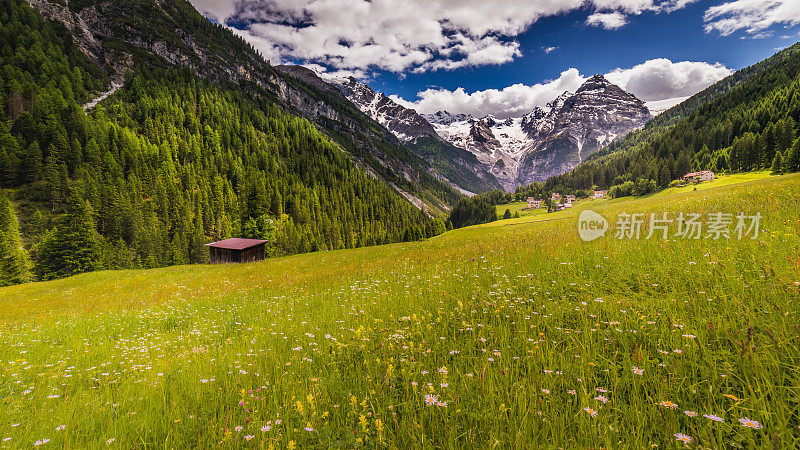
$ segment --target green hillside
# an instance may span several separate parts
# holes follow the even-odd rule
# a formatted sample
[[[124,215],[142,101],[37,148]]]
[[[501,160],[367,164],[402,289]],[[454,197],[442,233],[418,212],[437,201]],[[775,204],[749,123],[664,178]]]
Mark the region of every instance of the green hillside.
[[[800,44],[796,44],[766,60],[737,72],[650,121],[643,129],[632,133],[612,144],[570,172],[518,190],[518,196],[534,195],[541,191],[573,192],[590,189],[595,186],[604,190],[627,181],[645,183],[652,180],[656,187],[665,187],[688,172],[699,170],[711,170],[717,172],[739,172],[775,168],[777,172],[791,172],[800,170],[800,140],[795,139],[800,133]]]
[[[797,359],[800,277],[798,269],[800,174],[730,182],[696,191],[667,191],[657,196],[580,202],[573,210],[460,229],[425,241],[285,257],[254,264],[178,266],[151,270],[106,271],[0,289],[0,445],[18,448],[48,439],[49,445],[93,449],[110,441],[119,446],[324,448],[331,447],[596,447],[617,448],[674,447],[679,432],[703,448],[793,448],[800,445]],[[621,213],[762,213],[758,239],[616,239],[614,229],[590,244],[578,239],[576,217],[586,207],[612,221]]]
[[[105,34],[100,48],[87,55],[78,46],[86,37],[60,23],[47,20],[21,0],[0,1],[0,105],[0,191],[11,200],[11,213],[20,225],[12,231],[4,220],[0,245],[17,250],[20,242],[34,264],[0,268],[0,285],[28,279],[49,279],[97,269],[144,268],[206,261],[205,243],[232,236],[268,239],[271,256],[406,241],[432,236],[445,228],[392,189],[397,186],[443,209],[460,196],[422,169],[419,184],[395,177],[390,167],[382,168],[383,179],[372,176],[327,132],[302,119],[273,95],[276,73],[241,39],[201,17],[185,0],[162,2],[134,1],[115,7],[99,2],[69,2],[74,11],[104,11]],[[84,107],[92,94],[106,88],[110,76],[117,77],[122,70],[125,86],[91,110]],[[171,54],[150,53],[124,40],[168,43]],[[228,67],[241,67],[244,74],[228,76]],[[78,222],[87,225],[78,233],[66,233]],[[114,65],[132,59],[134,68]],[[262,68],[259,78],[245,76]],[[176,32],[175,23],[184,24],[185,30]],[[204,49],[199,60],[194,48]],[[227,51],[237,56],[224,60]],[[386,144],[377,139],[373,146]]]

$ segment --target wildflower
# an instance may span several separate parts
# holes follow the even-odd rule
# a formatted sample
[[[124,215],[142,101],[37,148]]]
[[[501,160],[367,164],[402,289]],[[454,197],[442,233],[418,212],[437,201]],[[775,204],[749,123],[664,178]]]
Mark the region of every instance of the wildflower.
[[[312,432],[314,431],[313,427],[308,426],[303,429],[306,429],[304,430],[308,432]]]
[[[9,437],[4,437],[2,441],[5,442],[9,441],[13,438]]]
[[[62,431],[66,428],[65,425],[61,425],[57,427],[54,429],[57,431]]]
[[[238,433],[242,431],[243,429],[243,427],[241,426],[236,426],[235,429],[236,432]]]
[[[571,389],[567,391],[567,393],[574,396],[575,394],[576,396],[576,391]]]
[[[589,407],[585,407],[584,410],[585,411],[592,417],[596,417],[597,413],[598,412]]]
[[[598,396],[593,399],[600,401],[604,404],[608,402],[609,400],[604,396]]]
[[[724,422],[724,418],[721,417],[713,414],[704,414],[704,417],[713,421],[720,422]]]
[[[635,366],[633,367],[632,368],[632,372],[637,375],[643,375],[644,370],[639,368]]]
[[[550,394],[550,390],[546,389],[541,389],[541,392],[545,394]]]
[[[658,404],[661,406],[673,409],[676,409],[678,405],[676,403],[669,401],[662,401]]]
[[[255,436],[253,435],[247,435],[244,437],[246,441],[248,441],[252,440]]]
[[[271,430],[271,426],[269,425],[264,425],[260,430],[260,431],[265,432],[267,432]]]
[[[431,394],[426,394],[424,398],[426,405],[430,406],[435,404],[438,402],[438,398],[435,395]]]
[[[415,381],[412,381],[411,384],[412,387],[415,387],[419,384]]]
[[[694,411],[683,411],[685,412],[683,413],[689,417],[696,417],[697,415],[698,414]]]
[[[447,368],[443,366],[444,367],[439,368],[438,371],[439,373],[444,374],[448,374],[448,372]]]
[[[34,443],[34,446],[39,446],[47,443],[51,440],[49,439],[41,439],[43,440],[39,440]]]
[[[109,445],[115,441],[115,438],[111,438],[107,440],[106,443]]]
[[[758,429],[762,428],[762,425],[757,421],[744,417],[746,418],[742,418],[738,419],[741,425],[745,427],[754,429]]]
[[[609,392],[606,389],[599,387],[597,389],[596,387],[596,392],[605,393]]]
[[[692,437],[681,433],[677,433],[674,435],[678,441],[688,444],[692,442]]]

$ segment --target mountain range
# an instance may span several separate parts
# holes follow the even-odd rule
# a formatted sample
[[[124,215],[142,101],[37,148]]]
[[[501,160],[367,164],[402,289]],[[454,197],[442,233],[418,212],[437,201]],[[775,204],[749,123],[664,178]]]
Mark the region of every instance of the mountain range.
[[[471,153],[478,160],[480,169],[489,174],[507,191],[565,173],[618,137],[642,126],[653,117],[644,102],[610,82],[600,75],[595,75],[586,81],[575,93],[565,92],[543,108],[537,107],[525,116],[500,119],[490,116],[480,118],[443,111],[433,114],[420,114],[395,102],[384,94],[376,92],[367,85],[353,78],[331,78],[327,80],[334,85],[363,112],[380,123],[401,140],[413,147],[418,140],[432,139],[446,142]],[[466,189],[449,180],[462,190]]]

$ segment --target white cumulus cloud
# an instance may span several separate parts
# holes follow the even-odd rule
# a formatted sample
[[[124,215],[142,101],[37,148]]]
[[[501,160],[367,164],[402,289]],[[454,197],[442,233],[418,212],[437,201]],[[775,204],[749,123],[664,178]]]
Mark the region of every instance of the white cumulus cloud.
[[[571,68],[561,73],[557,79],[534,85],[517,84],[501,89],[490,89],[467,93],[462,87],[452,91],[443,89],[429,89],[418,93],[418,101],[410,102],[396,96],[390,96],[393,100],[407,107],[415,109],[421,113],[433,113],[444,110],[454,113],[470,114],[476,117],[481,117],[491,114],[499,118],[520,116],[529,112],[536,106],[543,106],[565,91],[574,91],[586,80],[577,69]]]
[[[616,69],[605,75],[608,80],[645,101],[655,101],[673,98],[690,96],[700,91],[731,74],[731,70],[719,63],[713,64],[689,61],[673,62],[668,59],[661,58],[651,60],[627,69]]]
[[[761,37],[766,36],[764,32],[772,26],[781,24],[791,26],[800,24],[800,0],[737,0],[728,2],[709,8],[704,15],[705,29],[708,32],[716,31],[723,35],[729,35],[737,31],[743,30],[754,37]]]
[[[598,26],[608,29],[617,29],[623,27],[627,22],[627,17],[623,14],[619,12],[603,13],[598,12],[589,16],[586,21],[587,25]]]

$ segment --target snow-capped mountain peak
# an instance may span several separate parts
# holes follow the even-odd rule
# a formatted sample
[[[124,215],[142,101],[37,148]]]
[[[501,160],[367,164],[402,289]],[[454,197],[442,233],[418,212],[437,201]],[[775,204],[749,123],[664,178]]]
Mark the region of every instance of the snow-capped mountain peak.
[[[415,111],[398,104],[382,93],[377,93],[371,88],[353,77],[341,78],[330,77],[325,80],[335,86],[356,106],[363,112],[385,127],[401,140],[406,141],[415,139],[424,136],[440,139],[432,125]]]
[[[590,78],[575,92],[565,92],[543,107],[538,107],[521,117],[500,119],[491,115],[477,118],[467,114],[456,114],[445,111],[422,115],[400,105],[352,77],[328,80],[362,111],[380,123],[402,140],[409,141],[425,136],[443,140],[472,153],[485,170],[489,171],[506,190],[512,191],[518,186],[527,184],[569,171],[590,155],[620,136],[643,125],[651,116],[644,102],[599,75]]]
[[[466,114],[453,114],[446,111],[440,111],[434,114],[422,114],[423,118],[433,125],[449,125],[455,122],[459,122],[466,121],[473,117]]]
[[[505,188],[510,191],[520,185],[524,185],[566,172],[617,137],[643,125],[651,116],[643,102],[599,75],[595,75],[586,81],[575,93],[565,92],[547,104],[545,108],[537,107],[523,117],[499,120],[490,115],[478,120],[468,117],[457,120],[441,120],[440,117],[452,118],[453,114],[441,112],[431,116],[437,133],[449,142],[473,152],[490,170]]]

